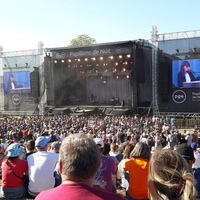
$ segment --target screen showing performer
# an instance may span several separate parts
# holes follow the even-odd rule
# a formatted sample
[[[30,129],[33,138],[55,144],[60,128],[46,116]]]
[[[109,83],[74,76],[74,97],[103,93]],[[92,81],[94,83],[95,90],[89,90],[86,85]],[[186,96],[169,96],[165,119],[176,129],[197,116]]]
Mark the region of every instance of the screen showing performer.
[[[4,72],[4,89],[5,93],[30,93],[30,72],[24,71],[26,72]]]
[[[174,60],[172,63],[172,73],[173,87],[176,88],[195,88],[200,87],[200,59],[191,59],[189,60]]]

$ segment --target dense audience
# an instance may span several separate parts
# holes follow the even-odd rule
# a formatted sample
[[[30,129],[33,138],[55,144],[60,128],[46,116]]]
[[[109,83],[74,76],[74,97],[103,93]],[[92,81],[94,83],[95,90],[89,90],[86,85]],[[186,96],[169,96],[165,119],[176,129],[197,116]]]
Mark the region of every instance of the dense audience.
[[[200,132],[197,126],[190,132],[186,131],[180,132],[176,127],[176,123],[174,118],[164,117],[159,118],[147,116],[95,116],[69,116],[28,116],[8,117],[0,118],[0,133],[1,141],[0,148],[1,162],[3,167],[8,160],[14,167],[20,158],[27,162],[28,168],[24,170],[24,173],[28,173],[29,179],[28,193],[30,198],[34,198],[43,191],[51,189],[61,184],[55,177],[61,179],[62,173],[60,172],[59,157],[59,150],[62,143],[69,136],[78,134],[86,136],[93,139],[97,146],[100,152],[100,160],[101,164],[93,178],[93,187],[98,190],[102,190],[114,193],[119,189],[123,191],[126,199],[150,199],[158,194],[151,194],[149,197],[148,178],[149,160],[151,160],[152,154],[164,151],[163,149],[168,149],[167,153],[171,151],[184,152],[183,146],[190,147],[194,158],[189,165],[191,174],[196,179],[196,183],[197,193],[193,192],[198,197],[200,197],[200,190],[199,188],[200,180],[200,155],[199,151],[200,145]],[[14,175],[8,168],[4,171],[5,166],[2,170],[2,197],[13,195],[18,198],[19,193],[24,196],[24,188],[22,188],[22,180],[16,180],[17,184],[8,185],[7,178]],[[18,144],[23,147],[24,151],[19,155],[15,152],[17,156],[10,158],[9,151],[15,151],[10,144]],[[182,192],[178,199],[183,199],[186,193]],[[5,174],[9,172],[10,176]],[[15,175],[14,180],[18,178]],[[138,184],[142,181],[142,185]],[[133,173],[138,170],[138,173]],[[149,184],[152,187],[156,187]]]

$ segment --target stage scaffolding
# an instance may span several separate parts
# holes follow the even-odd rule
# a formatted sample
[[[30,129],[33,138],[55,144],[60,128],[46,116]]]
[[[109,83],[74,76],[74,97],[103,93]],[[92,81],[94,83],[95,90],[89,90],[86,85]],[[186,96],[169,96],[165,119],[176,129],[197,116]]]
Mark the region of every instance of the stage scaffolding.
[[[166,33],[162,34],[158,34],[158,31],[156,26],[152,26],[151,39],[152,45],[153,43],[152,52],[152,103],[151,107],[153,114],[153,115],[158,117],[162,115],[166,115],[180,117],[180,116],[193,117],[200,117],[200,113],[181,113],[165,112],[161,113],[159,110],[159,106],[158,104],[159,100],[158,89],[158,56],[157,58],[158,50],[158,42],[160,41],[175,40],[191,38],[196,38],[200,37],[200,30],[184,31],[180,32]],[[182,54],[185,55],[186,53],[187,52],[179,53],[177,54],[180,55]]]
[[[3,81],[4,72],[14,72],[27,71],[32,72],[36,68],[41,66],[43,62],[44,58],[43,53],[43,45],[44,45],[42,41],[38,41],[38,47],[37,49],[27,50],[15,51],[5,52],[3,51],[3,47],[0,46],[0,97],[1,95],[0,102],[0,110],[3,114],[3,112],[7,112],[5,108],[5,107],[7,103],[7,98],[4,92],[4,79]],[[28,103],[24,103],[23,109],[26,107],[30,107]],[[15,108],[13,107],[13,109],[17,109]],[[25,112],[27,109],[24,110]]]

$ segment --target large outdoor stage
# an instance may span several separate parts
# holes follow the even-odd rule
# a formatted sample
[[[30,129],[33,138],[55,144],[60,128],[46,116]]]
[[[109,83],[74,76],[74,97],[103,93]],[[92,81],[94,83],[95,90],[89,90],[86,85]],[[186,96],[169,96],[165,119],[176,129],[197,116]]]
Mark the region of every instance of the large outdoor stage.
[[[3,100],[0,105],[3,109],[1,114],[28,115],[63,115],[67,114],[72,115],[94,115],[92,114],[113,115],[146,114],[155,115],[199,116],[200,100],[200,51],[190,52],[192,46],[186,46],[191,42],[185,41],[185,46],[189,51],[181,54],[181,50],[176,54],[165,49],[166,41],[161,41],[160,49],[144,40],[129,41],[91,45],[89,46],[75,47],[45,48],[44,53],[43,62],[36,64],[36,62],[31,66],[24,62],[24,54],[21,58],[26,65],[17,63],[13,65],[20,57],[20,55],[5,57],[3,72],[3,76],[0,81],[4,87]],[[190,74],[193,74],[190,79],[186,81],[185,76],[182,72],[183,63],[189,63],[190,67]],[[20,83],[21,87],[10,89],[8,84],[11,73],[15,76],[16,82]],[[36,61],[41,61],[40,52],[36,60],[35,56],[35,52],[33,52],[30,58]],[[183,41],[175,40],[174,46],[181,46]]]

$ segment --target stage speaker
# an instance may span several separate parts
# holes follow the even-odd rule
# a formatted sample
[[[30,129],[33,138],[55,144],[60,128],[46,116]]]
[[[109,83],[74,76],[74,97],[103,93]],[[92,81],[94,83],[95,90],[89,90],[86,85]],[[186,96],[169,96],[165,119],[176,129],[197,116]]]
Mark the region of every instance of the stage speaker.
[[[40,93],[39,80],[39,70],[34,70],[34,71],[30,73],[31,90],[31,95],[36,99],[38,99]]]
[[[162,63],[159,63],[158,68],[158,91],[159,95],[165,95],[165,96],[170,94],[171,84],[171,72],[170,67],[171,67],[169,63],[164,62],[160,62]]]
[[[135,60],[136,58],[135,62],[136,72],[136,77],[137,83],[145,83],[145,60],[144,49],[140,48],[137,48],[136,51]]]

